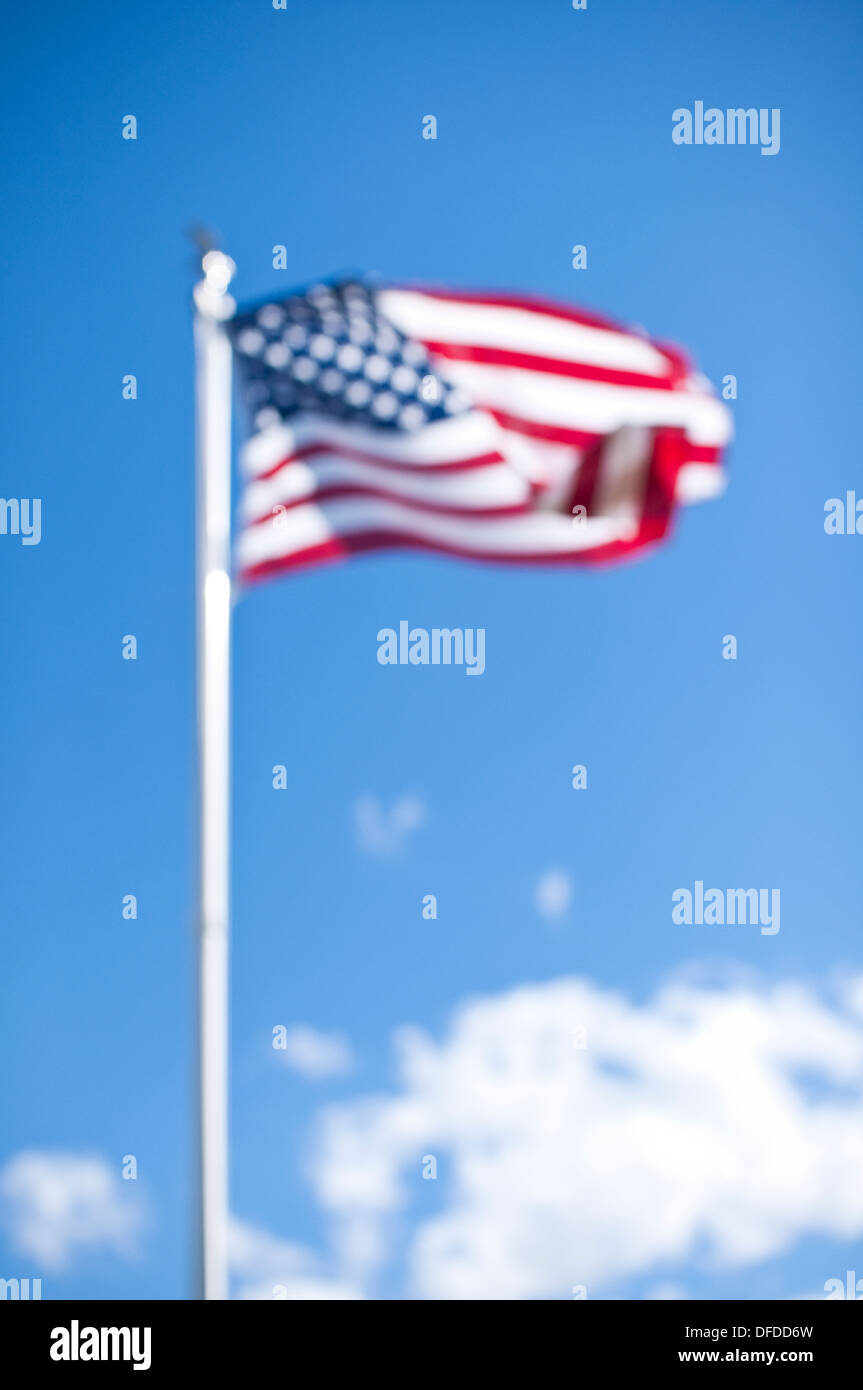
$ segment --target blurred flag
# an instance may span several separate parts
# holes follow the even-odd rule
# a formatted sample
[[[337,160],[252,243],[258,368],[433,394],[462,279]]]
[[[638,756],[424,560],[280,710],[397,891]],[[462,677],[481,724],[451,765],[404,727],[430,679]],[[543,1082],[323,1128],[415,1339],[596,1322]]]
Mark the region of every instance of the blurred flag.
[[[255,428],[241,455],[245,480],[237,548],[237,572],[248,582],[291,568],[377,548],[410,547],[481,559],[510,562],[594,562],[621,559],[665,537],[677,504],[716,495],[722,484],[721,453],[730,436],[729,412],[679,351],[597,317],[532,297],[382,286],[349,280],[311,288],[238,314],[229,326]]]

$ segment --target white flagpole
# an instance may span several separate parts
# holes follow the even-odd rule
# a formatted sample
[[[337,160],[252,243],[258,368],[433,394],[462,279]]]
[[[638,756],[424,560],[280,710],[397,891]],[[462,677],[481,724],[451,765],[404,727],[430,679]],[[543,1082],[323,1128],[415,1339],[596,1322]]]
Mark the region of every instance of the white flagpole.
[[[222,323],[234,313],[235,305],[227,290],[235,269],[234,263],[220,251],[210,250],[202,258],[204,277],[195,287],[197,514],[197,609],[199,1080],[200,1130],[198,1298],[221,1301],[228,1298],[228,997],[230,827],[230,651],[231,623],[230,537],[231,509],[231,347]]]

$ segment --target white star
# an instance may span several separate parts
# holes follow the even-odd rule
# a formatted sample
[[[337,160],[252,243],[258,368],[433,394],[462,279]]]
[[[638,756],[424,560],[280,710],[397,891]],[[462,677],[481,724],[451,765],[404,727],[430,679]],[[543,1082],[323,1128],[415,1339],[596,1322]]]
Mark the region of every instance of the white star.
[[[311,340],[309,349],[312,355],[319,361],[323,362],[330,361],[333,357],[335,345],[333,339],[322,334],[317,334]]]
[[[264,353],[264,359],[270,366],[277,369],[282,368],[290,362],[292,355],[287,346],[283,343],[279,342],[269,344]]]
[[[408,340],[402,346],[401,354],[404,361],[410,365],[417,366],[425,365],[427,361],[427,354],[425,349],[418,343]]]
[[[364,364],[364,374],[371,380],[375,382],[383,382],[389,377],[391,369],[391,364],[386,358],[379,355],[371,355]]]
[[[372,410],[373,414],[382,419],[391,419],[396,413],[399,405],[397,397],[391,391],[384,391],[374,401],[372,405]]]
[[[328,394],[335,394],[341,390],[344,384],[344,377],[341,372],[331,366],[325,370],[321,375],[319,384],[321,389]]]
[[[467,399],[463,393],[456,389],[451,389],[447,393],[444,403],[444,408],[448,414],[454,414],[466,409],[469,403]]]
[[[416,389],[417,381],[417,376],[411,367],[400,365],[392,372],[391,383],[394,389],[404,394],[409,394]]]
[[[263,329],[273,331],[277,330],[283,323],[285,316],[284,310],[280,306],[274,305],[266,305],[257,313],[257,322]]]
[[[336,354],[336,360],[339,366],[346,371],[355,371],[361,368],[363,361],[363,353],[356,345],[350,343],[340,346]]]
[[[237,342],[240,349],[244,354],[251,356],[257,355],[263,347],[266,341],[264,336],[259,330],[252,328],[246,328],[238,335]]]
[[[399,425],[406,430],[414,430],[420,428],[426,421],[426,413],[418,403],[413,402],[406,405],[399,414],[398,419]]]
[[[372,393],[371,388],[368,383],[362,380],[358,380],[351,383],[347,388],[345,392],[345,399],[351,405],[358,408],[365,406],[371,398]]]
[[[308,357],[304,357],[296,360],[293,365],[292,370],[293,376],[299,381],[305,383],[309,383],[317,377],[319,370],[318,364]]]
[[[395,333],[389,326],[383,325],[376,334],[375,343],[379,351],[383,353],[391,353],[395,351],[399,344],[398,336]]]

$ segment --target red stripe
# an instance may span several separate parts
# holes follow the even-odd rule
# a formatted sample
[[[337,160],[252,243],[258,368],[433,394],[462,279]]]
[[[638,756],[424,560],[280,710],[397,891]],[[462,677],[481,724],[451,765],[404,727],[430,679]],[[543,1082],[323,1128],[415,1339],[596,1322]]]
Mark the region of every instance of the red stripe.
[[[435,299],[482,306],[518,309],[606,331],[648,343],[667,358],[678,374],[691,375],[691,364],[685,353],[675,346],[662,343],[594,311],[586,311],[548,297],[510,292],[456,290],[414,283],[402,283],[382,286],[388,288],[419,293]]]
[[[677,475],[686,457],[686,443],[684,431],[674,428],[660,428],[655,431],[642,520],[642,529],[648,528],[658,539],[666,534],[675,511]]]
[[[516,416],[510,413],[491,406],[481,406],[504,428],[530,437],[544,439],[552,442],[569,444],[580,449],[589,447],[605,436],[602,432],[580,430]]]
[[[503,455],[497,451],[490,451],[482,454],[455,460],[426,464],[419,464],[385,458],[341,444],[316,442],[301,446],[275,463],[262,473],[249,475],[250,482],[271,479],[283,468],[291,464],[321,456],[334,456],[372,464],[380,468],[417,475],[474,469],[504,462]]]
[[[421,340],[430,352],[446,360],[472,362],[485,365],[515,368],[618,386],[671,391],[676,390],[677,378],[604,367],[599,365],[552,358],[501,348],[430,341]]]
[[[382,288],[399,290],[421,294],[435,299],[482,306],[519,309],[629,336],[640,336],[609,318],[593,311],[576,309],[573,305],[542,296],[524,294],[511,291],[480,291],[446,288],[418,283],[385,284]]]
[[[567,510],[581,505],[590,517],[594,492],[599,475],[603,447],[609,436],[565,429],[525,420],[498,412],[491,412],[503,427],[528,435],[572,445],[583,452]],[[367,496],[400,503],[420,510],[458,516],[489,517],[515,515],[530,510],[530,502],[499,507],[465,508],[406,497],[394,491],[365,484],[330,484],[307,496],[274,505],[274,509],[244,524],[253,527],[272,521],[277,507],[289,510],[297,506],[349,496]],[[686,441],[681,432],[677,431],[683,441],[683,462],[697,462],[719,466],[722,450],[716,446],[695,446]],[[269,478],[299,459],[332,452],[328,446],[310,444],[259,477]],[[447,471],[455,467],[471,468],[501,461],[501,454],[490,454],[457,464],[426,465],[431,472]],[[397,470],[417,474],[416,465],[393,465]],[[544,490],[541,484],[530,481],[531,494],[535,496]],[[368,461],[375,461],[369,456],[345,450],[345,454]]]
[[[686,442],[682,431],[675,429],[657,429],[654,435],[643,513],[638,532],[634,537],[609,542],[590,549],[554,555],[544,553],[496,554],[406,535],[402,532],[382,529],[342,535],[301,551],[267,560],[244,570],[240,577],[243,582],[256,583],[278,573],[345,558],[357,553],[382,549],[407,549],[446,554],[475,561],[517,565],[604,564],[630,557],[662,539],[667,533],[674,510],[676,477],[686,452]]]
[[[584,431],[519,417],[490,406],[483,406],[503,428],[533,438],[545,439],[550,442],[568,444],[580,450],[589,449],[604,439],[610,437],[609,433]],[[686,440],[685,445],[685,462],[695,462],[718,465],[722,462],[724,446],[698,445]]]
[[[642,526],[647,522],[667,524],[675,508],[677,476],[680,468],[689,458],[690,451],[683,430],[664,426],[654,431],[652,447],[647,476]],[[596,444],[585,456],[578,470],[570,500],[570,510],[582,505],[588,518],[592,513],[592,503],[596,485],[600,476],[603,453],[611,436]]]
[[[412,509],[468,519],[505,517],[528,513],[533,510],[530,501],[493,507],[463,507],[436,503],[366,484],[328,484],[305,496],[274,504],[272,509],[264,514],[244,523],[245,527],[253,527],[269,523],[277,524],[278,516],[297,507],[349,497],[370,497],[400,504]]]
[[[698,446],[686,440],[684,451],[685,455],[684,462],[712,464],[718,466],[722,463],[723,446]]]
[[[572,515],[576,506],[584,508],[584,515],[590,517],[595,488],[598,480],[603,450],[607,441],[603,438],[596,441],[583,457],[578,467],[573,488],[569,501],[569,510]]]
[[[659,531],[653,523],[632,540],[619,540],[587,550],[556,555],[544,553],[506,554],[481,553],[464,548],[416,537],[409,537],[400,532],[373,531],[335,537],[314,547],[263,562],[241,572],[239,577],[242,583],[253,584],[280,573],[347,558],[354,554],[377,550],[414,550],[446,555],[482,563],[549,565],[574,564],[597,565],[619,561],[631,556],[661,538],[665,528]]]

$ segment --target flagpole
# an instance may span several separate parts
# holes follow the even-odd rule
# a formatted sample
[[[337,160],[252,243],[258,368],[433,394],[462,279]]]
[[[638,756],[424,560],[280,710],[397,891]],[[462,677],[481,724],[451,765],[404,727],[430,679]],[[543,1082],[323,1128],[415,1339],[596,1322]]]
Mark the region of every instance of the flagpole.
[[[231,626],[230,533],[231,514],[231,347],[222,323],[233,314],[236,305],[227,290],[235,269],[233,261],[218,250],[208,250],[201,260],[204,277],[195,287],[197,534],[196,612],[197,628],[198,826],[198,885],[197,889],[199,1126],[197,1298],[220,1301],[228,1298],[228,977],[230,833],[230,652]]]

